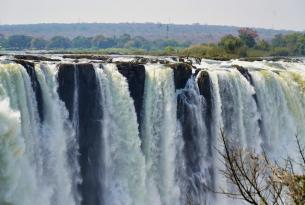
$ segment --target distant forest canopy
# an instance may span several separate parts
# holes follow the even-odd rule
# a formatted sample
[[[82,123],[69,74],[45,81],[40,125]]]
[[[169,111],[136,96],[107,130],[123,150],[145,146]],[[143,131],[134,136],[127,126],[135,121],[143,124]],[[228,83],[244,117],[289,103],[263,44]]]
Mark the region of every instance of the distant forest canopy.
[[[55,36],[63,36],[72,39],[78,36],[90,37],[102,34],[106,37],[117,37],[128,33],[131,37],[140,36],[148,40],[167,39],[165,38],[173,39],[180,42],[190,42],[191,44],[210,43],[216,43],[225,35],[231,34],[234,35],[238,35],[239,27],[194,24],[190,25],[167,24],[155,23],[75,23],[73,24],[40,24],[18,25],[0,25],[0,33],[6,36],[15,35],[26,35],[38,38],[43,38],[48,40]],[[269,40],[278,34],[287,34],[294,31],[282,30],[263,29],[257,28],[256,30],[259,36],[264,39]]]
[[[38,50],[90,50],[96,50],[113,48],[136,49],[141,49],[144,51],[162,50],[168,47],[177,48],[185,48],[191,45],[189,42],[182,42],[182,43],[172,39],[166,39],[148,40],[140,36],[131,37],[129,34],[124,34],[120,36],[116,37],[106,37],[103,35],[99,35],[91,37],[79,36],[75,37],[72,39],[62,36],[55,36],[50,39],[46,39],[42,38],[25,35],[12,35],[7,37],[0,33],[0,49],[11,50],[25,50],[29,49]]]
[[[203,44],[191,46],[188,48],[179,50],[180,55],[190,56],[204,58],[217,58],[228,59],[246,57],[259,57],[282,56],[305,56],[305,33],[298,32],[282,35],[284,34],[278,34],[273,37],[270,41],[261,38],[255,30],[250,28],[240,28],[238,36],[234,36],[230,34],[223,37],[221,39],[217,44],[212,43],[210,44]]]
[[[305,33],[297,32],[285,34],[276,34],[272,39],[268,40],[262,38],[256,30],[249,28],[240,28],[237,35],[228,34],[223,36],[217,43],[203,43],[195,45],[190,42],[182,42],[168,38],[163,38],[155,40],[150,40],[140,36],[132,36],[128,34],[123,34],[119,36],[107,37],[101,34],[91,37],[81,36],[77,36],[72,39],[62,36],[57,35],[49,39],[18,34],[7,36],[0,34],[0,49],[5,50],[25,50],[29,49],[36,50],[47,50],[77,52],[113,53],[130,54],[174,55],[190,56],[204,58],[227,58],[254,57],[277,56],[305,56]]]

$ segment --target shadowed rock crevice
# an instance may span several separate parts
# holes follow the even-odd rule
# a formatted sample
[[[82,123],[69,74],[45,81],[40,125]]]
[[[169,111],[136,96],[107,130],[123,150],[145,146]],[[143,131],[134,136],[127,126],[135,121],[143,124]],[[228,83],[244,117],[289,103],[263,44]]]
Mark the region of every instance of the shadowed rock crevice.
[[[197,81],[199,89],[200,94],[205,97],[206,106],[205,119],[208,136],[213,136],[212,135],[211,127],[212,121],[213,104],[212,89],[211,80],[208,72],[204,70],[200,72],[199,72],[197,77]],[[212,155],[213,143],[211,138],[209,137],[208,140],[209,154]]]
[[[78,130],[79,150],[80,154],[79,161],[81,169],[81,174],[83,182],[80,184],[79,189],[83,199],[82,204],[85,205],[92,205],[101,204],[103,200],[101,195],[98,193],[102,193],[102,189],[101,184],[98,179],[102,179],[102,162],[100,161],[102,144],[101,133],[101,122],[102,118],[101,95],[97,78],[92,64],[61,64],[59,67],[58,79],[59,85],[59,94],[61,99],[65,102],[66,106],[69,111],[71,120],[76,120],[72,118],[74,109],[73,107],[75,98],[73,94],[78,93],[78,115],[79,125]],[[78,89],[76,93],[74,89]],[[79,85],[76,88],[75,85]]]
[[[207,134],[208,138],[207,139],[208,154],[212,159],[213,157],[213,144],[215,144],[214,140],[218,140],[216,139],[212,139],[213,133],[212,134],[213,118],[214,104],[213,99],[214,101],[212,94],[213,93],[212,82],[210,78],[209,73],[205,70],[201,70],[203,71],[199,71],[197,77],[197,81],[199,89],[200,94],[205,97],[206,107],[206,111],[204,115],[206,128],[207,128]],[[209,171],[209,175],[211,178],[210,183],[211,181],[211,187],[213,188],[216,186],[214,178],[215,175],[213,166],[212,168],[211,166],[208,171]]]
[[[141,121],[141,115],[143,103],[143,99],[145,82],[145,69],[144,65],[140,64],[130,63],[117,63],[117,67],[119,72],[126,78],[129,86],[130,94],[133,99],[139,125],[140,125]]]
[[[169,65],[174,71],[174,77],[175,87],[176,89],[180,89],[184,88],[189,78],[191,77],[192,73],[192,66],[188,64],[184,63],[178,63],[180,64],[175,64]]]

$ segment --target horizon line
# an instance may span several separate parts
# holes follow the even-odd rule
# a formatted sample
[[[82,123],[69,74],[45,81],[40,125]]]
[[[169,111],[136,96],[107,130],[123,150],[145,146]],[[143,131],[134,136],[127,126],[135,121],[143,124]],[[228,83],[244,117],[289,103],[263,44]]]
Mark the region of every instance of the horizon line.
[[[224,24],[217,24],[197,23],[199,22],[193,23],[176,23],[168,22],[170,23],[160,22],[37,22],[35,23],[6,23],[4,24],[0,23],[0,26],[18,26],[37,25],[57,24],[159,24],[166,25],[195,26],[209,26],[228,27],[245,28],[262,29],[269,30],[286,31],[305,32],[305,30],[292,29],[278,28],[259,27],[253,26],[243,26]]]

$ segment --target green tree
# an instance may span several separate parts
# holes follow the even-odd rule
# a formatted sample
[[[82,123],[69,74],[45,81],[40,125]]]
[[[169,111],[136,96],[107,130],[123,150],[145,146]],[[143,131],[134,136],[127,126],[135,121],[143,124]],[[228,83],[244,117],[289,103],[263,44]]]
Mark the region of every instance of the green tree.
[[[128,34],[124,34],[120,36],[117,40],[117,47],[122,48],[123,48],[126,43],[131,40],[131,36]]]
[[[45,49],[48,42],[44,39],[42,38],[33,38],[31,42],[31,48],[36,49]]]
[[[249,28],[241,28],[239,31],[239,36],[242,41],[247,47],[251,48],[255,46],[256,44],[256,39],[258,36],[257,32],[253,29]]]
[[[305,38],[304,34],[300,33],[293,33],[291,34],[285,35],[284,38],[286,46],[290,51],[293,55],[302,55],[303,51],[303,49],[305,42]]]
[[[162,49],[166,47],[179,47],[179,43],[175,40],[171,39],[157,39],[159,40],[155,40],[153,43],[156,47],[158,49]]]
[[[232,35],[227,35],[223,37],[220,41],[218,45],[222,48],[228,53],[236,53],[238,49],[242,47],[243,46],[243,42],[239,38]]]
[[[288,48],[284,47],[278,47],[274,48],[271,54],[271,56],[284,56],[282,57],[286,56],[289,56],[290,54],[290,50]]]
[[[30,48],[32,39],[32,37],[24,35],[11,35],[13,36],[9,36],[8,39],[7,43],[9,48],[14,49],[23,50],[21,49],[26,49]]]
[[[102,35],[97,35],[99,36],[95,36],[92,41],[93,46],[97,48],[109,48],[116,47],[116,40],[115,42],[114,38],[108,38]]]
[[[263,40],[259,40],[257,44],[257,49],[265,51],[268,51],[270,49],[270,45],[269,44],[266,40],[262,39]]]
[[[144,49],[148,50],[150,49],[150,45],[148,41],[144,38],[140,36],[136,36],[126,43],[125,43],[124,47],[127,48],[131,48]]]
[[[282,34],[278,34],[276,35],[275,35],[271,42],[272,46],[277,47],[283,47],[287,44],[286,43],[284,39],[284,36]]]
[[[305,54],[305,43],[299,42],[296,46],[296,47],[295,51],[296,55],[300,55],[304,56]]]
[[[169,55],[170,55],[174,53],[176,53],[176,52],[175,48],[171,47],[172,46],[168,46],[164,48],[164,52]]]
[[[90,48],[92,45],[92,38],[90,38],[82,36],[79,36],[75,37],[72,41],[72,47],[77,48]]]
[[[7,46],[7,40],[3,34],[0,34],[0,49],[6,48]]]
[[[47,48],[50,49],[66,49],[71,47],[71,43],[72,44],[70,39],[68,38],[67,38],[60,36],[56,36],[52,38],[47,45]]]

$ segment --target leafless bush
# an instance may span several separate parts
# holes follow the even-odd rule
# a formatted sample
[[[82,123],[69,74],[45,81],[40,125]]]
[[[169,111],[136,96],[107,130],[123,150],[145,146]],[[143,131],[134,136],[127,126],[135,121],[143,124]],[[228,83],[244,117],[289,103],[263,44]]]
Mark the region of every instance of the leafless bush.
[[[225,150],[218,150],[222,157],[225,167],[222,173],[225,177],[233,186],[235,191],[223,191],[223,193],[233,198],[239,198],[244,200],[250,204],[259,205],[285,205],[289,204],[298,205],[305,205],[305,174],[296,174],[294,171],[293,164],[296,164],[291,159],[287,159],[285,165],[281,166],[275,162],[268,159],[267,155],[264,153],[256,153],[250,150],[239,147],[230,142],[225,136],[223,132],[221,132],[221,139]],[[298,137],[296,137],[297,145],[302,161],[297,163],[305,169],[305,155]]]

